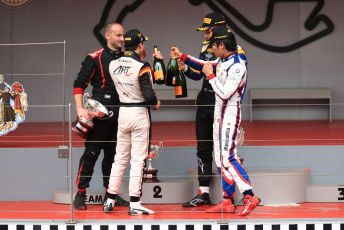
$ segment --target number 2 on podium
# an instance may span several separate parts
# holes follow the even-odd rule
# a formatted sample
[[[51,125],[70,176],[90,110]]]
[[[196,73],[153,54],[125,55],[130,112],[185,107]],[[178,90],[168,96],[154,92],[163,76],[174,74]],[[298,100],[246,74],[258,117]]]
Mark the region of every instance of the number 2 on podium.
[[[154,186],[153,188],[153,192],[154,192],[153,198],[162,198],[161,191],[162,191],[161,187],[157,185],[158,186]]]

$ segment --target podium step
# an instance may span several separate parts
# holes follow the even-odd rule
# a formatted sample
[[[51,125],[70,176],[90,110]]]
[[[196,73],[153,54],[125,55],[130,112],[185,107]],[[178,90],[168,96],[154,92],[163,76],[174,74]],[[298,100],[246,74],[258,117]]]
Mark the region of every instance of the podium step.
[[[285,205],[306,202],[306,190],[308,183],[309,169],[283,169],[275,170],[254,170],[248,171],[249,176],[251,181],[254,193],[258,195],[262,199],[261,205]],[[211,192],[210,197],[213,203],[218,203],[222,197],[222,193],[219,188],[221,188],[221,177],[215,177],[211,184]],[[242,195],[237,188],[236,190],[235,199],[238,204],[242,198]]]
[[[141,199],[143,203],[148,204],[164,204],[183,203],[191,199],[194,194],[192,193],[194,186],[194,182],[190,180],[172,179],[166,179],[160,182],[148,183],[142,183],[142,195]],[[70,204],[71,198],[69,191],[63,191],[61,192],[55,192],[53,200],[54,203],[66,204]],[[86,204],[101,204],[104,198],[104,193],[88,193],[86,199]],[[124,192],[120,194],[123,199],[129,200],[128,189],[128,181],[123,181],[122,185],[122,189]],[[73,198],[74,198],[74,193]]]
[[[321,196],[311,196],[312,192],[312,187],[307,190],[309,174],[309,169],[281,169],[279,170],[254,170],[248,171],[253,188],[254,193],[258,195],[262,200],[261,205],[286,205],[298,203],[302,203],[307,201],[316,202],[321,202],[322,191],[316,192]],[[143,203],[152,204],[164,204],[183,203],[191,199],[196,194],[198,183],[196,177],[192,180],[184,179],[166,179],[159,182],[149,183],[143,183],[142,188],[143,194],[141,198]],[[222,198],[222,192],[221,177],[214,176],[210,186],[210,197],[213,204],[217,204]],[[70,204],[71,195],[67,192],[56,192],[54,195],[54,203]],[[101,193],[91,193],[87,195],[87,204],[99,204],[103,202],[103,192]],[[340,191],[336,188],[332,188],[333,195],[330,196],[334,199],[344,199],[344,187],[342,186]],[[123,198],[128,200],[128,181],[123,181],[122,186],[122,193],[120,194]],[[235,197],[236,202],[239,203],[243,195],[237,190]],[[306,195],[310,197],[306,200]],[[313,188],[314,192],[316,187]]]
[[[309,185],[307,188],[307,202],[344,202],[344,185]]]

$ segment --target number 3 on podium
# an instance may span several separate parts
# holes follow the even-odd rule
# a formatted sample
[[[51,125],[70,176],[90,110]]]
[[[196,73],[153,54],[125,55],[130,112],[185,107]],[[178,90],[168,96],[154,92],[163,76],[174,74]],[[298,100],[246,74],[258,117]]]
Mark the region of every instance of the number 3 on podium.
[[[344,200],[344,187],[339,187],[338,189],[339,193],[338,200]]]

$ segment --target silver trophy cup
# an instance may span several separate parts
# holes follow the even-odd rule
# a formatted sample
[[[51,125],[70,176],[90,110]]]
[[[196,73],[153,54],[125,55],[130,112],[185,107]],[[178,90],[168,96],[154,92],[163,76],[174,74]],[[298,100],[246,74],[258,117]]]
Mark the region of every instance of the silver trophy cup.
[[[158,169],[154,168],[152,163],[154,158],[155,160],[160,154],[163,144],[164,143],[160,142],[159,145],[151,145],[150,147],[150,151],[147,157],[146,162],[146,166],[143,171],[143,182],[147,183],[151,183],[160,182],[157,176]]]
[[[81,137],[86,139],[89,133],[93,128],[93,118],[100,119],[107,119],[113,116],[113,112],[108,110],[106,107],[96,100],[89,97],[89,94],[85,93],[83,97],[83,106],[87,111],[89,116],[87,117],[81,117],[83,118],[77,117],[76,120],[73,122],[72,127],[72,131]]]

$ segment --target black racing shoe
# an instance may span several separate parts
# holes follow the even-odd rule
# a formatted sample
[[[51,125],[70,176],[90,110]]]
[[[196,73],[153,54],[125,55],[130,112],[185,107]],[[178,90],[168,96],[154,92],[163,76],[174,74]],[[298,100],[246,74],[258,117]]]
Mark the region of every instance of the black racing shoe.
[[[203,193],[195,196],[194,198],[187,202],[183,204],[183,207],[197,207],[203,205],[210,205],[211,203],[209,196],[209,193]]]
[[[118,195],[116,197],[114,206],[124,207],[128,207],[129,206],[129,202],[125,200]]]
[[[77,192],[74,199],[73,204],[75,209],[81,210],[85,210],[87,209],[86,202],[86,193],[84,192]]]
[[[115,202],[113,206],[123,207],[127,207],[129,206],[129,202],[125,200],[118,195],[111,195],[110,197],[112,197],[112,198]],[[103,206],[104,204],[108,198],[109,198],[107,194],[108,193],[105,193],[104,198],[102,204],[103,202]]]

